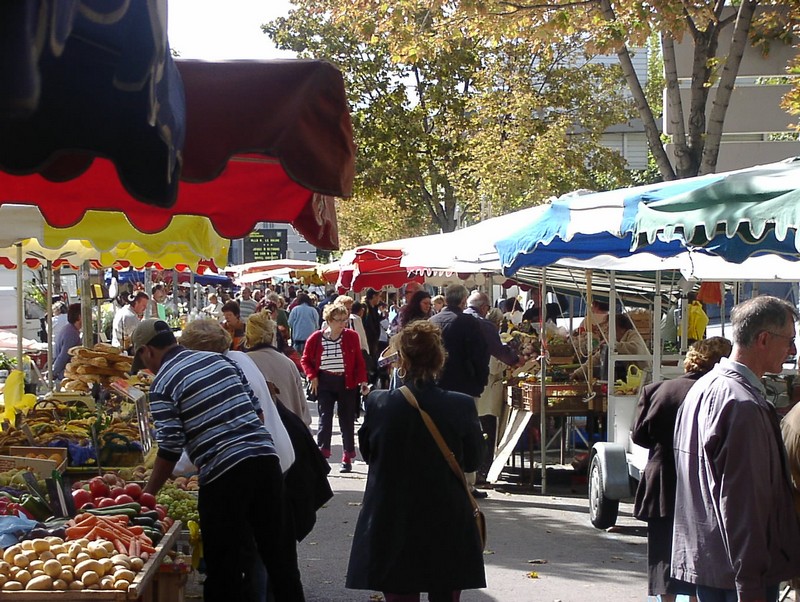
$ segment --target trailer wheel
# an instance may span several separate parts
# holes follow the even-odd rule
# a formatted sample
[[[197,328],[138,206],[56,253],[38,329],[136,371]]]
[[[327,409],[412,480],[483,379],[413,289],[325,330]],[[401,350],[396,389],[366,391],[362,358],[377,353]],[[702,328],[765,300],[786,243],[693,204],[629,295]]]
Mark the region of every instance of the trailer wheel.
[[[594,527],[601,529],[605,529],[614,526],[618,516],[619,500],[608,499],[605,495],[603,467],[601,462],[596,453],[592,459],[590,467],[589,478],[589,490],[588,495],[589,499],[590,519]]]

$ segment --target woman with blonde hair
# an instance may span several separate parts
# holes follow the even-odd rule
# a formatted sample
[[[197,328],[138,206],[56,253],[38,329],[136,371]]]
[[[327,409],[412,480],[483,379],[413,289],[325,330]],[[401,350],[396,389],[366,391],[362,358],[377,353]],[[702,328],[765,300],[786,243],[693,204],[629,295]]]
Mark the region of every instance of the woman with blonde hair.
[[[700,377],[709,372],[720,359],[731,355],[732,343],[724,337],[712,337],[695,342],[690,348],[684,361],[685,374],[679,378],[646,385],[642,390],[637,409],[637,414],[632,433],[633,442],[650,450],[648,462],[645,468],[635,495],[634,517],[648,522],[648,595],[654,596],[660,595],[664,602],[674,601],[676,595],[683,594],[694,597],[694,585],[670,578],[670,569],[676,489],[676,471],[673,453],[673,437],[678,411],[690,389]]]
[[[246,326],[246,343],[248,350],[247,355],[256,365],[266,380],[277,388],[278,392],[276,396],[287,408],[302,419],[306,426],[310,426],[312,419],[308,408],[300,374],[296,368],[294,362],[278,349],[275,344],[278,331],[278,324],[270,318],[268,312],[263,311],[251,315]]]
[[[486,587],[482,548],[471,505],[463,483],[452,471],[417,409],[406,400],[401,390],[377,390],[367,396],[364,423],[359,432],[359,443],[362,456],[370,465],[362,508],[356,525],[346,582],[347,588],[383,591],[386,602],[420,601],[420,592],[428,592],[430,602],[458,601],[461,590]],[[397,366],[405,383],[418,401],[420,407],[430,415],[461,468],[473,472],[481,461],[483,442],[474,399],[468,395],[444,390],[435,384],[444,364],[445,353],[439,328],[425,319],[407,325],[393,338],[398,354]]]
[[[338,406],[338,415],[343,444],[341,472],[346,473],[352,472],[352,460],[356,457],[354,432],[356,411],[359,403],[359,385],[363,396],[368,392],[366,368],[358,334],[353,330],[346,328],[349,313],[343,304],[326,304],[323,311],[324,329],[315,331],[306,342],[301,361],[307,377],[311,383],[311,390],[318,398],[319,424],[317,443],[326,459],[330,457],[334,406]]]

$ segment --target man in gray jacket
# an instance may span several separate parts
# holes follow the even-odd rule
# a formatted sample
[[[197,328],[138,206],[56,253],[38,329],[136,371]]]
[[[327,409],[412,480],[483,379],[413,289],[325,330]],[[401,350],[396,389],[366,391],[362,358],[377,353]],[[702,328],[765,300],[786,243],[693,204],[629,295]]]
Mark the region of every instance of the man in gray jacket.
[[[800,575],[800,524],[793,508],[791,480],[775,408],[766,398],[760,379],[766,373],[779,373],[788,355],[795,353],[797,309],[776,297],[760,296],[738,305],[731,314],[734,346],[729,359],[725,358],[690,390],[679,411],[674,438],[677,484],[671,570],[673,577],[696,584],[699,602],[745,601],[776,601],[780,582]]]

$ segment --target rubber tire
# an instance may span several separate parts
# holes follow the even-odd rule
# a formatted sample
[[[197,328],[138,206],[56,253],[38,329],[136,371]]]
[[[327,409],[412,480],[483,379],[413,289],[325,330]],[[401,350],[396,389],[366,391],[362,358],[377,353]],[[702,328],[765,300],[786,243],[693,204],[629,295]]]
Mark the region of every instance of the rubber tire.
[[[603,466],[597,455],[594,455],[590,464],[588,484],[588,491],[590,520],[593,526],[599,529],[606,529],[615,525],[618,516],[619,506],[619,500],[610,499],[605,496],[604,487],[604,483]]]

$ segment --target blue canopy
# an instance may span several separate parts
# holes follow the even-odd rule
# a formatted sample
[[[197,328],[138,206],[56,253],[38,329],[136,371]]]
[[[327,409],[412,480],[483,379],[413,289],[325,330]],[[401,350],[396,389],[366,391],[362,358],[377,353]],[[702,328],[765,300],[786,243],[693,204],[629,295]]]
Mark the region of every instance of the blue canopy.
[[[214,286],[219,285],[226,287],[233,287],[232,281],[226,276],[208,273],[206,274],[195,274],[194,278],[194,282],[203,286],[210,285]],[[120,283],[135,282],[144,282],[144,272],[139,270],[118,271],[118,280]],[[110,280],[110,274],[106,279],[107,284]]]
[[[588,259],[601,255],[624,257],[631,256],[632,235],[639,206],[644,203],[653,202],[697,188],[720,177],[716,175],[596,193],[571,193],[553,201],[541,216],[495,244],[504,274],[510,277],[523,267],[540,267],[551,265],[561,259]],[[670,257],[685,251],[685,246],[679,239],[668,242],[657,240],[639,251],[662,257]]]

